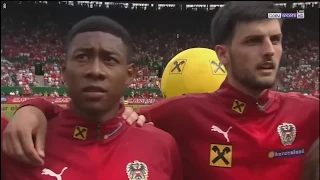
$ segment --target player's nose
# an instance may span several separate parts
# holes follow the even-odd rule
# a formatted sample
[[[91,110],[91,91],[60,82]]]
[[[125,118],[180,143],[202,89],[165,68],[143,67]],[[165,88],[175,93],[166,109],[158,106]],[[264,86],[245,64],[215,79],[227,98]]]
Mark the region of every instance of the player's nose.
[[[263,56],[270,56],[272,57],[275,53],[274,45],[270,39],[266,39],[268,40],[265,40],[262,48],[263,54]]]
[[[100,60],[93,60],[87,68],[85,72],[85,76],[89,78],[101,79],[105,79],[106,77],[107,72],[106,72],[107,70],[103,64]]]

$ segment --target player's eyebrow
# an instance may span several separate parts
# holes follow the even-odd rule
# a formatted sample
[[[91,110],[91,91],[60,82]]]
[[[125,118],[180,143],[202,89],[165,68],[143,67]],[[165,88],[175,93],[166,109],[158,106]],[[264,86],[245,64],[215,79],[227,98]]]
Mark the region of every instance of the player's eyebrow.
[[[93,52],[94,50],[94,48],[92,47],[82,47],[78,48],[75,48],[73,52],[74,53],[81,51],[84,52]],[[102,51],[104,53],[111,55],[117,55],[119,54],[113,51],[108,50],[103,48],[101,48],[100,51]]]
[[[263,35],[256,34],[254,35],[249,35],[245,37],[244,36],[244,40],[252,39],[257,38],[262,38],[265,36]],[[281,37],[284,35],[282,33],[278,33],[278,34],[271,35],[271,37]]]
[[[271,37],[277,37],[282,38],[283,36],[283,34],[281,33],[277,33],[279,34],[271,35]]]
[[[75,48],[74,51],[75,52],[79,51],[83,51],[88,52],[86,51],[91,51],[94,49],[91,47],[78,47],[80,48]]]
[[[249,35],[244,37],[244,40],[256,38],[260,38],[264,36],[262,35],[257,34],[253,35]]]

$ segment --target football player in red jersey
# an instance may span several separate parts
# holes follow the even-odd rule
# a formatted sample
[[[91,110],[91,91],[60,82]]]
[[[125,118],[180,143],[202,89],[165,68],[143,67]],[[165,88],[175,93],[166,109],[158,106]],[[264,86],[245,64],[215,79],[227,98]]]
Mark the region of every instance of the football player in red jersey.
[[[224,7],[219,10],[213,19],[211,28],[213,45],[220,60],[225,66],[228,72],[228,78],[216,92],[207,94],[187,95],[167,100],[143,109],[139,113],[144,115],[158,127],[170,133],[177,140],[183,160],[184,180],[193,180],[197,179],[206,180],[218,179],[233,180],[262,179],[260,180],[283,179],[300,180],[302,173],[303,156],[310,148],[312,143],[318,138],[319,130],[319,103],[317,99],[297,93],[290,93],[286,94],[268,90],[274,85],[279,64],[282,53],[282,21],[278,19],[267,19],[268,12],[281,13],[278,7],[271,2],[261,1],[227,2]],[[30,134],[33,132],[23,130],[24,126],[28,126],[32,131],[39,128],[28,125],[21,118],[10,124],[4,139],[10,139],[18,130]],[[43,111],[45,116],[54,114],[55,106],[42,100],[32,100],[23,105],[32,105]],[[13,139],[15,143],[33,145],[32,141]],[[44,115],[39,113],[39,117],[28,120],[38,124],[44,120],[39,118]],[[30,107],[21,107],[20,113]],[[16,157],[9,149],[4,151]],[[175,119],[169,122],[168,117]]]
[[[68,90],[71,101],[69,107],[56,113],[49,122],[46,141],[45,160],[44,166],[33,166],[13,160],[3,153],[1,157],[2,179],[7,180],[38,180],[48,180],[54,177],[60,180],[65,179],[76,180],[100,180],[104,179],[117,180],[131,179],[174,180],[182,180],[182,171],[179,151],[176,143],[172,136],[161,130],[149,125],[141,127],[129,126],[122,117],[124,106],[120,103],[120,99],[126,87],[131,83],[134,73],[134,65],[129,62],[132,55],[132,41],[128,32],[118,23],[106,17],[100,16],[91,16],[80,21],[72,27],[68,35],[66,47],[67,58],[62,65],[63,76],[68,84]],[[9,148],[19,155],[26,152],[18,143],[11,146],[10,141],[2,142],[3,149]],[[18,138],[31,138],[33,137],[18,133]],[[7,121],[2,117],[2,125]]]

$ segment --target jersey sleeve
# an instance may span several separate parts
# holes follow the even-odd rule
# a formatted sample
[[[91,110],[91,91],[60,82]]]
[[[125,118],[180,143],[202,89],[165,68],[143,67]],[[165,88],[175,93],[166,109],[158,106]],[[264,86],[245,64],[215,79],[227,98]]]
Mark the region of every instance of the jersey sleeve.
[[[150,136],[145,136],[146,134],[141,138],[143,138],[148,142],[153,142],[152,147],[154,148],[151,148],[149,153],[152,154],[157,154],[158,160],[159,165],[164,173],[168,176],[170,180],[183,180],[183,175],[181,158],[177,143],[173,136],[154,127],[149,125],[146,125],[143,127],[145,132],[149,128],[149,132],[154,131],[148,135]]]
[[[304,150],[308,151],[314,141],[315,142],[317,138],[318,140],[319,134],[319,99],[315,97],[311,96],[306,96],[300,93],[288,93],[288,96],[296,101],[291,101],[294,102],[289,105],[294,107],[297,104],[299,104],[299,107],[303,108],[303,113],[305,117],[304,120],[306,122],[300,122],[305,126],[307,131],[304,132],[306,137],[305,138],[305,139],[308,143],[308,147]]]
[[[2,138],[2,134],[7,125],[8,125],[9,121],[8,119],[5,115],[1,114],[1,140]],[[4,158],[1,158],[1,172],[4,172],[2,170],[5,163],[3,161]],[[1,174],[1,180],[5,180],[4,174],[2,173]],[[1,150],[1,157],[5,156],[4,155],[4,154]]]
[[[157,103],[147,107],[139,109],[138,114],[143,115],[146,117],[146,121],[149,122],[153,122],[157,128],[161,129],[171,134],[172,128],[173,130],[180,121],[184,115],[184,111],[183,109],[187,110],[187,106],[186,102],[188,101],[186,97],[182,96],[178,97],[165,100],[163,100]]]
[[[47,120],[49,120],[53,118],[59,114],[63,109],[63,108],[56,104],[54,104],[44,99],[40,98],[34,98],[36,99],[31,99],[26,101],[22,103],[21,103],[20,107],[16,110],[18,110],[23,107],[28,106],[33,106],[41,110],[44,114]]]
[[[316,98],[311,96],[308,96],[304,99],[309,103],[306,103],[306,107],[304,108],[308,108],[311,109],[309,116],[311,121],[305,123],[309,124],[310,132],[314,132],[316,133],[311,133],[311,139],[313,143],[318,137],[319,139],[319,99]],[[307,107],[308,106],[310,107]]]
[[[171,179],[176,180],[183,180],[183,172],[182,168],[181,157],[179,152],[178,147],[174,139],[172,139],[171,146],[171,154],[172,152],[171,160],[172,164],[173,174]]]

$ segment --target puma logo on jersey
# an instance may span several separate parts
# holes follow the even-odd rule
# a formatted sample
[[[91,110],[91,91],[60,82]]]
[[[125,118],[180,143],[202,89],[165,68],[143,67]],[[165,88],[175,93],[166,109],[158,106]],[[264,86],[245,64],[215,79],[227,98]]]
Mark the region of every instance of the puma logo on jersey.
[[[41,174],[43,175],[47,175],[53,177],[54,177],[58,180],[62,180],[62,174],[63,174],[66,169],[67,171],[67,167],[64,167],[60,173],[61,174],[57,174],[51,170],[46,168],[43,169]]]
[[[223,131],[218,127],[214,125],[212,125],[211,130],[212,131],[219,132],[217,133],[223,134],[223,135],[227,141],[228,142],[230,142],[228,135],[228,133],[232,128],[232,126],[230,126],[226,132]]]

